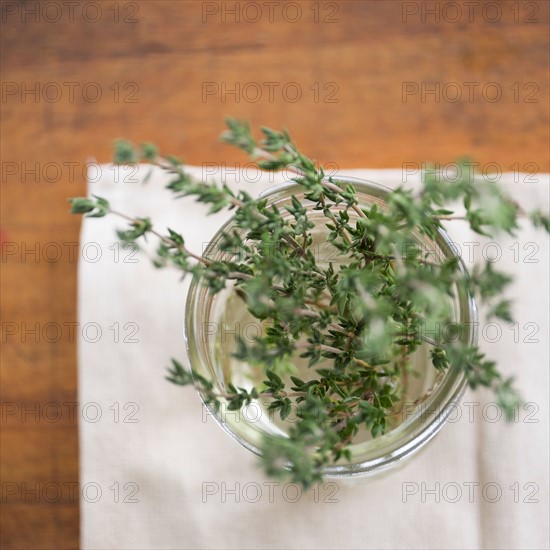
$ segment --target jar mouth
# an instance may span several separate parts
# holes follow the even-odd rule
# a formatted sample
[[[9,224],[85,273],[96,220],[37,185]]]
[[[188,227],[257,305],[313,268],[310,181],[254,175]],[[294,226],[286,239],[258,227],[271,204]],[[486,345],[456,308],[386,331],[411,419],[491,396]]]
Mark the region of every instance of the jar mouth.
[[[443,426],[464,394],[467,382],[463,370],[451,364],[433,390],[420,405],[410,412],[410,416],[385,434],[353,446],[353,460],[322,467],[323,477],[341,477],[362,476],[383,471],[394,466],[426,444]],[[190,286],[186,304],[184,335],[190,365],[195,370],[208,377],[217,367],[212,361],[207,348],[197,335],[197,321],[209,314],[208,291],[200,279],[194,278]],[[443,229],[438,228],[434,243],[444,256],[456,259],[462,277],[456,285],[457,323],[464,324],[469,330],[463,336],[464,341],[472,345],[477,343],[477,333],[475,329],[477,318],[477,308],[473,297],[469,294],[466,285],[459,283],[469,277],[462,259],[455,253],[452,240]],[[215,411],[211,411],[216,421],[229,435],[258,456],[262,456],[259,444],[259,436],[271,432],[264,426],[252,425],[245,419],[232,421]],[[357,194],[383,205],[391,189],[374,182],[354,177],[332,177],[333,180],[352,183],[356,187]],[[286,182],[270,187],[259,196],[274,203],[283,201],[294,195],[298,197],[304,193],[303,187],[295,182]],[[220,228],[207,247],[205,254],[213,253],[220,235],[234,222],[231,218]],[[204,396],[199,392],[204,405]]]

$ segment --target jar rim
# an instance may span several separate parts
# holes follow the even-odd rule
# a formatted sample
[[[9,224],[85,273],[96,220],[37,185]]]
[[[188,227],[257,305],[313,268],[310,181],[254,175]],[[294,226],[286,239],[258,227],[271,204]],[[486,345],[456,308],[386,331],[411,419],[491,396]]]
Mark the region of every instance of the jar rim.
[[[355,463],[333,464],[322,468],[323,476],[336,478],[341,477],[362,476],[383,471],[393,466],[422,447],[436,435],[461,399],[466,389],[467,380],[464,372],[455,365],[450,365],[439,382],[423,404],[422,410],[418,410],[405,420],[385,434],[358,445],[365,448],[365,457]],[[198,309],[200,293],[204,286],[199,278],[193,278],[187,296],[185,312],[184,337],[191,367],[195,358],[200,360],[202,354],[194,334],[195,315]],[[463,300],[459,300],[459,316],[466,316],[470,328],[467,338],[468,343],[477,344],[477,307],[473,296],[464,287],[456,289],[463,293]],[[392,192],[391,188],[372,181],[350,176],[334,176],[330,180],[353,183],[358,192],[384,201],[388,194]],[[302,185],[291,181],[270,186],[258,196],[275,202],[291,195],[305,193]],[[461,257],[456,254],[452,241],[444,229],[438,227],[435,243],[447,257],[454,257],[457,261],[462,278],[466,280],[469,276]],[[217,423],[233,438],[246,448],[259,456],[263,456],[260,447],[237,432],[218,414],[214,411],[213,416]],[[232,217],[220,227],[206,249],[206,255],[216,246],[217,238],[234,222]],[[205,407],[203,394],[197,390]]]

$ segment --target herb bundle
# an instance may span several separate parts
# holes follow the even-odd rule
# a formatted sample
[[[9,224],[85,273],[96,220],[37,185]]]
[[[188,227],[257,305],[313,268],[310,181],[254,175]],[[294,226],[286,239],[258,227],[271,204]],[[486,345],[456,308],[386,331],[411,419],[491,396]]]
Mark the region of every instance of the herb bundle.
[[[209,206],[209,214],[225,209],[234,211],[232,228],[221,235],[219,247],[227,253],[222,259],[202,256],[188,249],[183,236],[170,228],[165,235],[156,231],[149,218],[136,218],[112,210],[107,200],[100,197],[71,198],[72,212],[98,218],[111,213],[127,219],[128,227],[117,232],[120,240],[133,242],[152,234],[160,241],[154,261],[157,267],[172,266],[199,279],[214,295],[228,287],[264,329],[250,341],[239,337],[233,357],[256,368],[262,382],[244,389],[227,380],[222,388],[194,370],[188,371],[174,358],[167,379],[179,385],[196,384],[207,405],[237,411],[259,399],[283,421],[292,413],[295,417],[284,437],[266,436],[262,448],[265,470],[272,476],[287,476],[306,487],[321,480],[324,466],[352,459],[352,447],[359,434],[367,430],[373,438],[385,433],[403,406],[412,356],[422,346],[428,346],[433,370],[443,373],[452,365],[463,372],[471,388],[482,386],[492,389],[507,417],[512,418],[520,400],[510,379],[503,377],[490,359],[466,339],[428,338],[426,327],[456,325],[451,302],[458,283],[465,286],[469,294],[488,307],[488,317],[511,322],[510,301],[501,296],[512,279],[487,262],[465,277],[457,257],[436,258],[420,246],[411,246],[414,234],[435,241],[444,221],[463,218],[477,234],[492,236],[502,231],[513,234],[520,216],[528,216],[535,225],[549,230],[549,217],[538,210],[527,215],[495,185],[478,179],[466,168],[453,182],[443,181],[435,171],[426,170],[420,192],[399,188],[388,193],[384,206],[361,204],[354,185],[326,175],[315,162],[299,151],[289,134],[262,127],[263,139],[256,142],[247,123],[228,118],[223,140],[247,152],[263,171],[289,170],[302,191],[303,200],[295,197],[282,210],[264,198],[254,198],[243,190],[237,192],[222,183],[194,180],[177,157],[161,157],[153,144],[137,146],[125,141],[116,142],[115,163],[149,162],[171,175],[168,188],[177,197],[190,196]],[[314,252],[314,234],[320,224],[337,254],[337,262],[321,262]],[[288,372],[297,360],[307,360],[310,375],[304,380]],[[466,214],[457,216],[447,205],[460,199]]]

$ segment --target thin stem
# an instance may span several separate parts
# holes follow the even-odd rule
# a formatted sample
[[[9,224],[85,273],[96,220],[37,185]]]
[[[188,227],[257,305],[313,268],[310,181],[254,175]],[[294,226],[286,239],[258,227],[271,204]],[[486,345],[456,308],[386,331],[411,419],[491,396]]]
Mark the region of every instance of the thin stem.
[[[185,174],[179,165],[176,169],[176,167],[161,157],[159,157],[150,163],[170,173],[175,174],[179,174],[183,176]],[[230,196],[228,199],[231,204],[236,207],[241,208],[245,206],[245,203],[236,197]],[[209,185],[201,179],[194,178],[188,174],[186,174],[190,177],[197,183],[201,183],[205,185]]]
[[[342,189],[338,186],[334,184],[331,182],[326,181],[322,181],[321,184],[326,188],[332,191],[337,193],[341,193]],[[367,218],[366,214],[363,211],[357,204],[354,203],[350,205],[353,210],[360,216],[358,217]]]
[[[334,221],[337,226],[338,226],[338,221],[333,213],[329,210],[324,208],[325,204],[324,199],[320,199],[323,206],[323,211],[327,217]],[[351,248],[352,243],[352,239],[347,230],[342,226],[340,228],[340,232],[342,236]],[[340,191],[339,187],[338,190]]]
[[[207,266],[212,264],[212,261],[205,258],[197,255],[185,247],[185,246],[175,242],[174,240],[160,233],[152,227],[148,231],[148,232],[158,237],[164,243],[176,248],[201,263]],[[140,220],[127,215],[118,211],[110,209],[109,212],[124,219],[125,219],[135,226],[139,223]]]
[[[305,250],[291,235],[285,234],[283,238],[297,251],[298,251],[303,258],[307,258],[307,254]]]
[[[263,158],[267,160],[276,160],[276,156],[260,148],[254,148],[252,155]],[[321,185],[327,189],[337,193],[341,193],[342,189],[333,183],[326,180],[321,181]],[[367,216],[357,204],[352,204],[351,207],[360,217],[366,218]],[[290,163],[286,168],[295,173],[301,176],[305,176],[305,173]],[[297,155],[296,150],[292,147],[288,146],[284,148],[292,154],[296,156]]]
[[[328,345],[322,344],[298,343],[297,343],[295,347],[297,350],[303,349],[307,350],[312,349],[318,349],[327,353],[331,353],[333,354],[340,355],[344,353],[344,351],[334,347]]]
[[[282,390],[276,393],[270,392],[264,392],[258,393],[258,398],[269,398],[302,397],[307,395],[307,392],[299,392],[301,391],[293,392],[289,392]],[[221,397],[226,399],[230,399],[234,398],[240,394],[238,394],[223,392],[217,392],[212,394],[213,397]]]
[[[319,313],[312,310],[301,308],[297,308],[293,311],[296,315],[315,319],[319,319],[322,317]]]

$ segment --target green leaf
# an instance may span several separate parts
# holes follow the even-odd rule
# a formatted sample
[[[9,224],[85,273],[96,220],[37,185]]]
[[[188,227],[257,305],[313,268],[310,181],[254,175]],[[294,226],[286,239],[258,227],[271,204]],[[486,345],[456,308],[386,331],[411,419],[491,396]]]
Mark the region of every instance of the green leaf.
[[[548,214],[545,214],[539,210],[535,210],[530,214],[530,218],[532,222],[535,227],[542,227],[546,232],[550,233],[550,218]]]
[[[141,146],[141,155],[142,159],[152,161],[156,159],[158,155],[158,150],[157,146],[151,143],[143,143]]]
[[[444,349],[440,348],[432,348],[430,351],[430,355],[433,364],[436,369],[442,372],[448,369],[449,365],[448,359]]]
[[[184,369],[184,368],[180,362],[173,358],[171,360],[172,365],[168,370],[168,376],[165,378],[169,381],[177,385],[186,385],[193,384],[193,378],[192,373]]]
[[[130,141],[122,139],[116,139],[114,146],[115,149],[114,153],[113,162],[116,164],[129,164],[138,162],[138,157],[135,146]]]
[[[513,317],[511,313],[512,301],[507,299],[503,299],[491,308],[488,313],[488,319],[497,318],[501,319],[509,323],[514,323]]]
[[[515,418],[519,407],[523,402],[523,401],[513,386],[513,378],[508,378],[497,385],[495,392],[498,404],[504,412],[506,420],[511,422]]]
[[[126,230],[118,230],[117,234],[120,239],[127,242],[132,242],[145,234],[152,229],[152,224],[150,218],[136,218],[134,221],[130,222],[130,228]]]
[[[106,199],[92,195],[93,199],[81,197],[72,198],[68,199],[71,204],[71,208],[70,212],[74,214],[86,214],[87,217],[104,217],[109,211],[110,206],[109,203]]]

